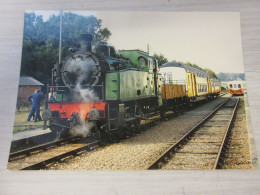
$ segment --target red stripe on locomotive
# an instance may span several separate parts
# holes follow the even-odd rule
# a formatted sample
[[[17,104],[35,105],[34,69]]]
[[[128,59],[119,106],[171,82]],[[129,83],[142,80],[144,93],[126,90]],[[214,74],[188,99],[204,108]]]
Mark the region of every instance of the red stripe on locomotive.
[[[69,102],[57,103],[53,102],[55,103],[48,103],[49,107],[51,111],[59,111],[60,117],[63,118],[70,118],[71,114],[74,113],[79,113],[79,117],[83,119],[88,118],[87,115],[87,114],[90,110],[95,109],[99,111],[104,111],[104,115],[103,115],[98,118],[105,118],[105,108],[107,103],[105,102]]]

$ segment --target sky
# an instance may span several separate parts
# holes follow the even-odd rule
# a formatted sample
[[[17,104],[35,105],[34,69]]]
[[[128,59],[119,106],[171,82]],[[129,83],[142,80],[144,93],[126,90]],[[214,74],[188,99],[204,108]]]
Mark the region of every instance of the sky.
[[[209,68],[217,73],[222,72],[227,72],[240,73],[244,72],[241,37],[240,18],[239,12],[114,12],[110,11],[103,12],[73,11],[75,13],[86,16],[93,15],[102,20],[102,27],[106,27],[113,33],[107,43],[114,45],[116,49],[140,49],[147,52],[147,45],[149,44],[150,55],[157,53],[161,53],[170,61],[176,60],[177,61],[194,63],[204,68]],[[52,14],[58,14],[58,11],[33,11],[37,14],[43,15],[45,21]]]

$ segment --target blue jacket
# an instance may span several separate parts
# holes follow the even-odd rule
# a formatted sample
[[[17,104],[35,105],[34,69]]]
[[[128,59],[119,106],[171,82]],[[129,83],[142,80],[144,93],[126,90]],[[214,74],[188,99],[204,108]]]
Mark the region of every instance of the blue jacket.
[[[42,101],[45,97],[45,96],[39,93],[34,93],[27,97],[28,100],[32,102],[32,107],[40,107],[41,100]]]

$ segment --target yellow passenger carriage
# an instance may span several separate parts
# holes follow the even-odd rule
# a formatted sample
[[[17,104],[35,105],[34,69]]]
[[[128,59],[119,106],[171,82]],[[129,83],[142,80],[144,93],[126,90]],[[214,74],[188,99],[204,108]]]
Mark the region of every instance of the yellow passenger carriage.
[[[177,103],[183,102],[183,103],[199,101],[199,100],[206,99],[210,97],[213,97],[218,95],[220,91],[220,83],[218,79],[212,78],[205,72],[201,70],[192,67],[178,62],[169,62],[164,64],[160,68],[160,72],[162,75],[163,80],[162,85],[162,93],[163,101],[169,102],[170,106],[172,102],[179,102]]]

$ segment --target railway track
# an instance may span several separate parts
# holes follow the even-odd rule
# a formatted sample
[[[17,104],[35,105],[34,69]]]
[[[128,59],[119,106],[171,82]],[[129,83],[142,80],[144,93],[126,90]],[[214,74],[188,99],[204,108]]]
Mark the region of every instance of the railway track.
[[[10,154],[8,166],[8,169],[15,170],[34,170],[45,169],[49,165],[53,163],[62,161],[70,157],[78,155],[83,151],[90,151],[97,147],[100,141],[99,137],[98,135],[94,135],[83,139],[81,139],[78,137],[73,137],[45,144],[24,150]],[[54,148],[54,145],[59,146]]]
[[[227,135],[228,135],[235,117],[239,101],[239,98],[232,98],[234,97],[228,99],[223,103],[219,106],[199,123],[193,128],[189,131],[178,141],[174,144],[147,168],[148,170],[155,169],[212,169],[221,168],[223,165],[223,157],[225,153],[225,147],[227,140]]]

